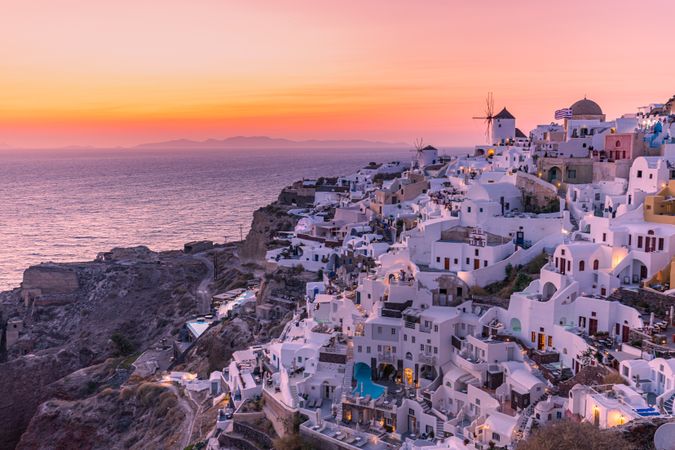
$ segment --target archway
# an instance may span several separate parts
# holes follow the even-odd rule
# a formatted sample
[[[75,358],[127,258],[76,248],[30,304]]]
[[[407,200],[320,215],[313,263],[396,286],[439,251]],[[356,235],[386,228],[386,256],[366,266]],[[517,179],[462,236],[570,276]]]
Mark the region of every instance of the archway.
[[[520,319],[513,317],[510,322],[510,330],[516,333],[520,333],[522,329]]]
[[[552,166],[548,171],[548,180],[549,182],[562,181],[562,172],[560,168],[556,166]]]
[[[634,259],[632,263],[632,280],[631,280],[633,284],[637,284],[648,278],[648,268],[643,262],[638,259]]]
[[[542,298],[544,301],[548,301],[555,293],[557,290],[556,286],[551,282],[546,282],[543,287],[542,292]]]

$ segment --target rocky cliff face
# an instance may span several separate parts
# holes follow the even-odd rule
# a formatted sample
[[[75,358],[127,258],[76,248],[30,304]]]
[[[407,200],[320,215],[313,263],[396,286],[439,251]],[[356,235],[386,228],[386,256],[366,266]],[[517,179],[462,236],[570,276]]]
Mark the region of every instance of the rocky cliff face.
[[[92,262],[54,265],[46,269],[43,265],[27,270],[24,287],[34,293],[39,290],[41,294],[28,296],[29,300],[26,304],[16,292],[3,295],[0,311],[3,318],[18,316],[23,318],[25,327],[17,343],[7,350],[7,360],[0,364],[0,422],[0,448],[14,448],[40,404],[56,397],[57,402],[40,408],[40,414],[47,423],[60,424],[68,415],[54,412],[62,406],[77,409],[77,405],[60,404],[61,401],[79,401],[87,398],[88,390],[71,389],[64,378],[80,369],[97,365],[121,352],[138,353],[178,331],[186,319],[197,313],[196,288],[207,272],[204,262],[178,252],[154,253],[143,247],[119,252],[108,254],[107,258]],[[36,300],[46,292],[62,296],[66,290],[73,300],[64,304],[43,304]],[[82,434],[90,433],[83,408]],[[31,433],[47,431],[33,427]],[[26,442],[33,443],[32,436],[25,436]]]
[[[250,230],[245,240],[242,244],[239,252],[242,262],[246,262],[263,263],[266,251],[270,248],[270,244],[275,234],[279,231],[288,231],[293,230],[298,219],[286,214],[290,210],[290,206],[282,205],[275,202],[254,212],[254,215]]]
[[[120,388],[107,388],[88,398],[77,400],[50,400],[40,405],[17,447],[19,449],[58,449],[63,450],[74,449],[137,449],[160,448],[182,448],[184,443],[188,418],[193,412],[189,405],[184,404],[173,388],[150,382],[141,382]]]

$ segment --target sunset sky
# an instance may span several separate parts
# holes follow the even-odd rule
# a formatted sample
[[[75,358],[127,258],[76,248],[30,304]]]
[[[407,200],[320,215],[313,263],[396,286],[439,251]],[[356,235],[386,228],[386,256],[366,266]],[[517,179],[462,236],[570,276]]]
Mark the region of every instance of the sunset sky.
[[[117,146],[179,138],[202,139],[244,135],[265,135],[295,139],[322,138],[353,138],[412,142],[417,136],[437,145],[467,145],[483,141],[482,125],[470,118],[483,112],[485,93],[493,90],[496,108],[507,106],[526,133],[534,124],[552,122],[554,109],[568,106],[585,94],[599,103],[610,118],[650,102],[663,102],[675,93],[674,1],[657,0],[644,4],[633,1],[383,1],[134,0],[3,0],[0,15],[0,143],[23,147],[52,147],[68,145]]]

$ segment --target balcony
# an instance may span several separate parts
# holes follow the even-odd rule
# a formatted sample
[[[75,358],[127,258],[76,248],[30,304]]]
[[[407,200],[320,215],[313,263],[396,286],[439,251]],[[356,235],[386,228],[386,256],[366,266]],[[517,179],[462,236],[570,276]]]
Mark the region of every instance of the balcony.
[[[378,362],[383,363],[387,363],[394,364],[396,361],[396,355],[393,353],[378,353]]]

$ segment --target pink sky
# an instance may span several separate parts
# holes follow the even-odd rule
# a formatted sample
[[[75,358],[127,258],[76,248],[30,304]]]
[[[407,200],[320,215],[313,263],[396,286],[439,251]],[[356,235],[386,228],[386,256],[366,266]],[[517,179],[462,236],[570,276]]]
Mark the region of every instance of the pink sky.
[[[411,142],[418,137],[439,145],[467,145],[482,142],[482,125],[470,117],[482,113],[485,94],[493,90],[497,109],[507,105],[524,131],[553,119],[553,109],[566,107],[586,94],[601,105],[610,118],[651,102],[663,102],[675,93],[672,39],[675,2],[662,0],[643,6],[633,1],[572,1],[562,2],[486,1],[310,1],[122,0],[105,2],[86,0],[5,1],[0,28],[0,143],[26,147],[81,145],[114,146],[180,138],[200,139],[259,134],[296,139],[319,138],[356,138]]]

